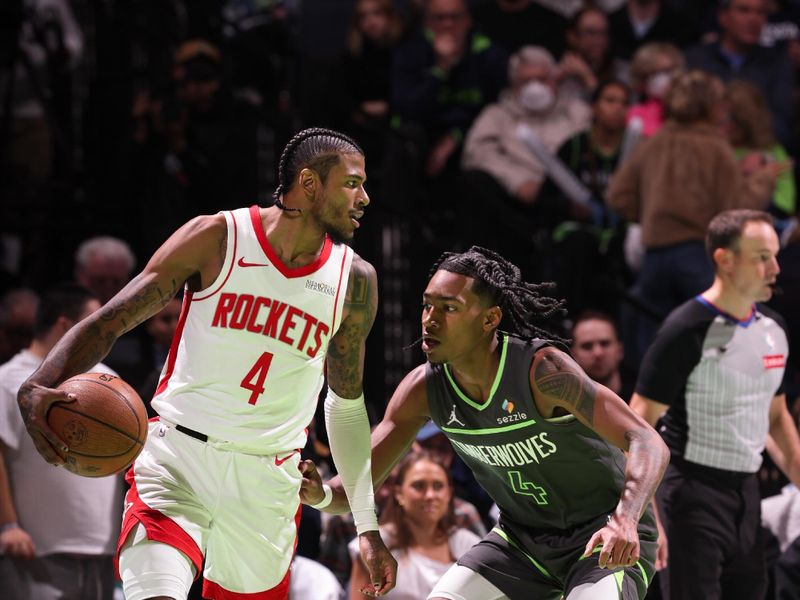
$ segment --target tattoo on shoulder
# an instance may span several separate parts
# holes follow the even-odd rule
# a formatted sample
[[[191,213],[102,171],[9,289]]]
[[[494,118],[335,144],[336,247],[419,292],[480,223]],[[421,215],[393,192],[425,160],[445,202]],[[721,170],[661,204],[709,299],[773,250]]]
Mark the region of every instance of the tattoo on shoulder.
[[[561,353],[548,353],[540,358],[534,372],[536,386],[542,393],[562,401],[576,413],[582,415],[589,423],[593,422],[594,405],[597,391],[597,387],[593,381],[583,373],[574,363]]]
[[[377,298],[375,274],[371,266],[363,260],[355,258],[351,270],[346,298],[347,317],[343,320],[331,341],[327,350],[329,383],[340,393],[353,397],[359,393],[362,383],[363,357],[363,344],[373,324],[377,307]]]
[[[353,261],[347,288],[345,301],[349,306],[364,305],[369,302],[370,290],[370,276],[374,272],[366,262],[357,257]]]

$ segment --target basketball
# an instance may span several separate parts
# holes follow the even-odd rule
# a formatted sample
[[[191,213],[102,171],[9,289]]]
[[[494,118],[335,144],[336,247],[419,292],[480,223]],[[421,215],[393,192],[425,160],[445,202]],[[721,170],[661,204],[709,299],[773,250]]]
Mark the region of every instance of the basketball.
[[[121,378],[103,373],[85,373],[73,377],[62,383],[58,389],[74,394],[77,399],[73,402],[59,402],[52,405],[47,415],[47,423],[66,443],[69,449],[65,457],[65,468],[78,475],[89,477],[101,477],[118,473],[130,465],[142,449],[147,435],[147,415],[145,407],[137,392]]]

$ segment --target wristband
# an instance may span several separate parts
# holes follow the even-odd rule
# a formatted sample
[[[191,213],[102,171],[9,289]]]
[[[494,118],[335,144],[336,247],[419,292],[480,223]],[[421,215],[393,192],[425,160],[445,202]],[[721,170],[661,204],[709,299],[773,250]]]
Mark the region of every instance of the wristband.
[[[8,522],[10,523],[5,523],[1,525],[0,526],[0,534],[5,533],[5,532],[13,529],[17,529],[20,527],[18,523],[14,522]]]
[[[331,487],[327,484],[323,484],[322,486],[324,493],[324,497],[318,504],[308,505],[312,508],[319,510],[323,509],[330,505],[333,499],[333,495]]]

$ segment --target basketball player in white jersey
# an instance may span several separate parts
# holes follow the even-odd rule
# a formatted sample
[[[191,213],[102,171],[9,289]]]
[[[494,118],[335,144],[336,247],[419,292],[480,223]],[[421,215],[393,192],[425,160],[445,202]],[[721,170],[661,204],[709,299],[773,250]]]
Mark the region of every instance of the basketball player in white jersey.
[[[159,311],[183,285],[185,292],[180,322],[152,404],[161,417],[151,424],[146,445],[127,476],[131,487],[127,496],[119,547],[119,564],[126,600],[185,599],[192,581],[203,568],[205,598],[268,600],[286,598],[299,517],[300,455],[326,372],[329,385],[324,411],[335,462],[345,484],[360,538],[360,550],[371,577],[370,596],[382,596],[394,586],[397,565],[378,535],[371,476],[369,430],[362,390],[365,339],[374,321],[377,303],[376,271],[343,243],[351,239],[368,202],[364,154],[353,140],[332,130],[311,129],[300,132],[287,144],[280,161],[275,205],[268,208],[251,207],[193,219],[171,236],[136,277],[107,304],[72,329],[20,389],[17,402],[39,453],[49,462],[62,465],[67,446],[46,424],[47,409],[55,402],[72,399],[54,387],[100,361],[118,337]]]

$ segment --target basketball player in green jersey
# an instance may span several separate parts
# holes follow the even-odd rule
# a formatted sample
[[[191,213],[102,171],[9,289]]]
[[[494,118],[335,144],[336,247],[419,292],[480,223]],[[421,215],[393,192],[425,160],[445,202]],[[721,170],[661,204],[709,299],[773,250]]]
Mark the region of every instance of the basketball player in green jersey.
[[[562,304],[541,294],[549,285],[523,282],[518,268],[493,252],[476,246],[461,254],[446,253],[438,260],[422,300],[422,348],[428,360],[408,374],[396,389],[381,423],[372,432],[373,479],[380,484],[412,443],[418,430],[430,419],[446,434],[453,446],[501,510],[498,525],[446,573],[428,596],[429,600],[602,600],[643,598],[654,571],[657,533],[649,502],[666,468],[669,452],[657,433],[609,389],[592,381],[548,333],[530,324],[538,317],[550,317]],[[347,502],[337,478],[323,486],[312,462],[306,460],[301,495],[306,503],[329,512],[346,512]],[[505,312],[522,337],[512,336],[497,329]],[[398,589],[402,589],[402,572],[398,573]]]

